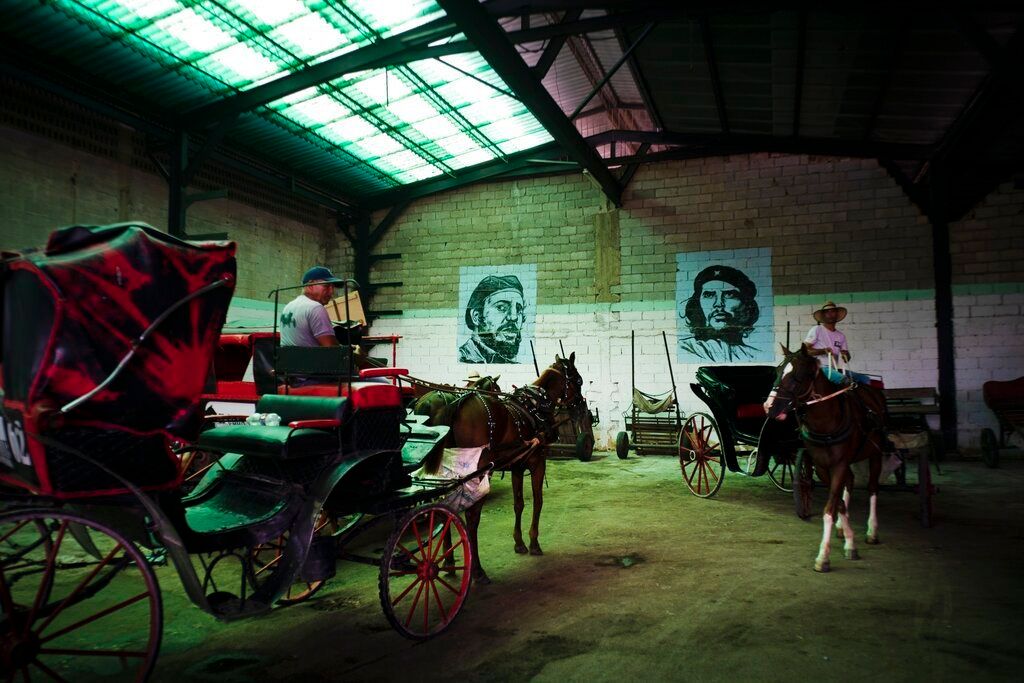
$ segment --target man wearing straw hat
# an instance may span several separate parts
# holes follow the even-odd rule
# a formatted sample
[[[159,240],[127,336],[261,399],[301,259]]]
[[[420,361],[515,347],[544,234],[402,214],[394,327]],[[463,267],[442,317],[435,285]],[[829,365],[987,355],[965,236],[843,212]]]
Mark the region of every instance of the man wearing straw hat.
[[[870,378],[862,374],[850,372],[844,369],[851,358],[845,335],[835,327],[847,316],[847,309],[827,300],[820,308],[812,313],[818,324],[810,329],[803,343],[809,355],[816,356],[825,376],[834,383],[842,383],[848,377],[861,384],[868,384]]]

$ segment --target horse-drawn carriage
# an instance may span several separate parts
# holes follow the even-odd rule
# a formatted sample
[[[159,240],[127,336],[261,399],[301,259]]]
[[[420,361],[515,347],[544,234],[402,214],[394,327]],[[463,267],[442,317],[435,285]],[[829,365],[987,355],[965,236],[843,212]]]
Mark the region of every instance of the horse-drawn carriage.
[[[795,416],[791,415],[783,422],[767,419],[764,404],[776,382],[779,367],[760,365],[738,365],[734,366],[701,366],[696,373],[696,382],[691,384],[692,390],[708,407],[712,414],[693,413],[683,431],[680,453],[684,478],[694,494],[703,497],[713,496],[721,486],[726,470],[756,477],[767,473],[772,482],[781,490],[791,492],[795,461],[802,444]]]
[[[997,418],[999,430],[998,438],[992,429],[984,428],[981,433],[981,452],[983,461],[990,467],[997,467],[999,460],[999,451],[1008,447],[1008,439],[1014,432],[1024,436],[1024,376],[1014,380],[1004,381],[988,381],[983,384],[982,390],[985,403]]]
[[[379,560],[380,602],[388,621],[404,636],[423,640],[446,629],[462,608],[471,583],[472,547],[459,515],[439,501],[480,472],[447,482],[413,480],[410,462],[428,457],[448,430],[408,424],[397,386],[348,381],[344,396],[261,396],[256,411],[280,415],[280,426],[220,425],[202,431],[200,397],[235,282],[234,244],[188,244],[140,224],[70,229],[54,232],[45,250],[16,255],[3,261],[3,381],[0,474],[4,511],[0,518],[0,670],[7,680],[45,677],[60,680],[108,676],[144,679],[154,667],[162,635],[162,598],[150,558],[163,554],[176,568],[191,602],[225,621],[304,599],[332,576],[348,542],[372,521],[396,520]],[[196,449],[217,452],[221,457],[189,494],[181,493],[182,454]]]

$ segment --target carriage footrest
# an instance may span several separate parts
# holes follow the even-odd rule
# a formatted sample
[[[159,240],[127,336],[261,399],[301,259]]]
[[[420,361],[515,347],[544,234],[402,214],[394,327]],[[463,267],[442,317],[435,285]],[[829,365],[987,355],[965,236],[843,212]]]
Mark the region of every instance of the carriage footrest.
[[[243,600],[230,592],[218,591],[206,595],[212,614],[219,620],[228,621],[255,616],[267,612],[271,609],[271,605],[250,598]]]
[[[299,575],[299,580],[310,583],[330,579],[335,575],[338,552],[338,544],[335,538],[328,536],[315,536],[313,540]]]

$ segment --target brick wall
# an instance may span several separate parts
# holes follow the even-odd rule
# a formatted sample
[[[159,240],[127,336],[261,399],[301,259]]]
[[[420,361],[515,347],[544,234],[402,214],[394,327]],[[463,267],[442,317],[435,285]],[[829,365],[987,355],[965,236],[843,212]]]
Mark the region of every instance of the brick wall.
[[[161,178],[122,162],[12,128],[0,128],[0,213],[0,248],[16,249],[43,244],[53,229],[70,224],[106,224],[129,220],[145,222],[164,230],[167,213],[167,186]],[[329,245],[334,266],[348,260],[347,243],[334,241],[333,221],[323,214],[318,224],[305,223],[228,199],[194,203],[187,213],[187,231],[192,234],[227,232],[229,239],[239,242],[237,296],[265,301],[269,289],[298,281],[303,271],[312,264],[327,262]]]
[[[981,385],[987,380],[1007,380],[1024,376],[1024,230],[1024,193],[1008,182],[989,195],[962,220],[951,226],[951,251],[953,260],[954,314],[955,352],[956,356],[958,421],[962,440],[975,445],[982,428],[998,429],[995,415],[983,404]]]

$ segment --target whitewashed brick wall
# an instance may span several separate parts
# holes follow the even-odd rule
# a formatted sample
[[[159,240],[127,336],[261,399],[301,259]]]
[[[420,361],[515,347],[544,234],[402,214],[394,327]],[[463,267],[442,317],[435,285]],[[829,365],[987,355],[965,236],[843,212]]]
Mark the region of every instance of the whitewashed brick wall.
[[[535,345],[541,370],[552,362],[562,343],[567,354],[576,352],[576,364],[584,380],[584,393],[592,409],[598,409],[602,421],[596,432],[598,447],[610,447],[617,432],[623,429],[622,414],[631,403],[631,329],[636,331],[636,387],[649,393],[669,392],[672,386],[661,333],[665,330],[681,407],[686,414],[708,410],[689,388],[699,364],[679,363],[676,359],[676,313],[667,302],[657,310],[638,312],[603,311],[587,313],[538,313]],[[937,347],[934,335],[934,308],[930,300],[853,303],[840,302],[850,310],[842,326],[854,357],[852,369],[883,376],[888,387],[931,386],[937,385]],[[500,374],[503,390],[531,382],[536,376],[532,365],[469,366],[456,362],[456,310],[446,311],[412,312],[401,318],[382,318],[374,324],[373,334],[401,334],[397,363],[422,379],[461,385],[470,368],[483,374]],[[813,324],[812,305],[775,306],[775,345],[786,341],[786,321],[790,322],[790,345],[795,348]],[[374,355],[385,355],[380,347]]]

